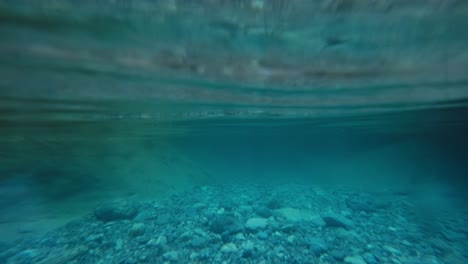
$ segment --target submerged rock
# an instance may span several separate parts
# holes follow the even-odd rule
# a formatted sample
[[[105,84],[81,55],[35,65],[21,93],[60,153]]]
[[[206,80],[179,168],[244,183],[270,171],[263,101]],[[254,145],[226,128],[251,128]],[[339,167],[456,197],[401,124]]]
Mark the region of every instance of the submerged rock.
[[[128,201],[122,200],[115,200],[117,201],[110,202],[97,207],[94,212],[94,214],[98,220],[104,221],[106,222],[127,219],[133,219],[138,212],[138,208],[136,207],[134,203]]]
[[[371,213],[376,211],[377,210],[381,209],[385,209],[391,206],[391,202],[384,200],[379,200],[371,199],[371,197],[357,197],[359,198],[350,199],[346,201],[347,206],[351,209],[358,212],[363,211],[361,212]]]
[[[238,251],[238,249],[236,245],[232,243],[226,243],[228,244],[224,244],[221,248],[221,252],[226,253],[234,253]]]
[[[223,214],[224,215],[219,215],[212,223],[210,228],[213,233],[220,234],[226,233],[228,234],[232,234],[238,232],[242,230],[242,226],[240,222],[235,218],[231,216]]]
[[[207,238],[198,236],[192,239],[190,245],[195,248],[201,248],[205,247],[208,243],[209,242]]]
[[[354,256],[347,256],[344,260],[345,263],[348,264],[366,264],[366,263],[363,258],[364,257],[358,256],[360,255],[356,255]]]
[[[326,245],[325,241],[319,238],[313,238],[308,241],[308,242],[310,249],[314,254],[314,255],[318,257],[319,256],[326,252],[328,249],[327,245]]]
[[[306,221],[316,226],[324,226],[325,224],[324,220],[318,215],[306,210],[301,210],[293,208],[291,208],[285,207],[287,208],[282,208],[274,210],[274,214],[277,216],[280,216],[291,222],[297,222]]]
[[[156,224],[161,225],[163,225],[168,224],[171,218],[170,214],[164,213],[160,215],[156,218]]]
[[[145,232],[145,225],[142,223],[135,223],[130,229],[129,234],[131,237],[135,237],[143,235]]]
[[[343,261],[346,256],[345,252],[343,251],[345,250],[334,250],[330,252],[330,254],[335,260],[339,261]]]
[[[257,231],[263,229],[265,229],[268,223],[268,219],[264,218],[252,218],[248,220],[247,221],[245,225],[246,228],[251,231]]]
[[[179,253],[176,251],[171,251],[167,252],[163,254],[163,258],[169,261],[174,261],[174,262],[179,260]]]
[[[257,208],[256,207],[255,212],[256,214],[261,217],[266,218],[270,217],[272,215],[272,211],[268,208],[261,206]]]
[[[340,227],[349,228],[354,226],[353,222],[349,219],[341,215],[334,213],[329,213],[323,216],[323,218],[326,224],[326,226],[333,227]]]
[[[9,259],[8,263],[34,263],[34,259],[41,253],[38,250],[34,249],[28,249],[20,252],[14,256],[10,258]]]

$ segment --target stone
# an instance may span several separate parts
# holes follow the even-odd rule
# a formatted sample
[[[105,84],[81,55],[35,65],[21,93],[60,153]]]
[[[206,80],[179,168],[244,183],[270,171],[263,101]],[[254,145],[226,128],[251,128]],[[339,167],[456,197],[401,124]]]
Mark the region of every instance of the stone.
[[[120,220],[127,219],[131,220],[137,215],[138,211],[137,207],[132,203],[128,201],[122,200],[117,200],[99,206],[95,209],[94,214],[98,220],[106,222]]]
[[[328,250],[328,248],[324,240],[323,240],[319,238],[313,238],[309,240],[308,241],[308,242],[310,249],[314,254],[314,255],[318,257],[324,253]]]
[[[249,240],[250,241],[246,241],[243,245],[242,257],[245,258],[249,258],[253,256],[255,248],[253,242]]]
[[[263,232],[259,232],[257,235],[258,239],[263,240],[264,240],[268,239],[268,235],[267,233],[262,231]]]
[[[195,203],[193,206],[193,207],[196,211],[200,211],[206,207],[206,204],[202,203]]]
[[[293,233],[297,230],[297,226],[294,224],[286,224],[281,227],[281,232],[291,234],[289,233]]]
[[[235,218],[231,216],[224,214],[223,215],[219,215],[211,224],[210,229],[213,233],[220,234],[226,233],[229,234],[233,234],[238,232],[242,230],[242,226],[240,222]]]
[[[81,255],[82,255],[86,254],[89,250],[89,248],[83,245],[81,245],[68,249],[61,250],[49,255],[47,258],[35,263],[40,264],[60,264],[69,263],[74,259]]]
[[[393,247],[387,245],[386,244],[383,248],[388,252],[392,254],[397,255],[401,254],[401,251]]]
[[[164,236],[159,236],[155,243],[156,246],[165,246],[167,243],[167,238]]]
[[[323,216],[323,220],[325,221],[326,226],[331,227],[338,227],[349,228],[354,226],[353,222],[349,219],[341,215],[334,213],[329,213]]]
[[[124,264],[137,264],[138,262],[135,258],[131,257],[129,258],[126,260],[125,260]]]
[[[438,259],[433,256],[422,256],[420,257],[414,257],[406,259],[404,259],[400,262],[403,264],[443,264]]]
[[[22,251],[10,258],[9,257],[9,261],[6,262],[9,263],[20,263],[18,264],[27,263],[34,263],[34,259],[39,255],[39,251],[35,249],[28,249]]]
[[[117,251],[121,250],[123,246],[123,240],[121,239],[117,239],[115,242],[114,250],[115,249]]]
[[[379,263],[377,259],[373,254],[369,253],[365,253],[363,257],[366,263],[369,264],[377,264]]]
[[[245,225],[246,228],[251,231],[256,231],[260,230],[265,229],[268,223],[268,219],[262,218],[251,218],[249,219],[248,219]]]
[[[269,209],[265,207],[261,206],[255,209],[255,213],[259,216],[263,218],[267,218],[271,216],[272,216],[272,211]]]
[[[278,198],[274,198],[270,200],[266,203],[266,207],[272,210],[277,209],[282,207],[282,201]]]
[[[102,242],[104,235],[100,233],[98,234],[90,234],[85,240],[85,242],[94,242],[98,243],[98,244]]]
[[[345,252],[343,251],[345,250],[339,250],[335,249],[330,252],[330,254],[334,259],[339,261],[343,261],[346,256]]]
[[[238,249],[236,245],[232,243],[226,243],[228,244],[224,244],[221,248],[221,252],[226,253],[234,253],[238,251]]]
[[[156,211],[152,210],[145,210],[141,212],[132,220],[139,222],[144,222],[148,220],[157,219],[158,215]]]
[[[452,231],[453,230],[444,230],[442,233],[447,240],[450,241],[462,241],[466,240],[467,236],[464,233]]]
[[[240,241],[245,240],[245,237],[243,233],[237,233],[234,238],[235,238],[235,239]]]
[[[208,243],[208,239],[207,239],[204,237],[198,237],[198,236],[194,238],[191,241],[190,245],[195,248],[201,248],[205,247]]]
[[[179,253],[176,251],[172,250],[172,251],[167,252],[163,254],[163,258],[166,260],[175,262],[179,260]]]
[[[293,222],[297,222],[306,221],[316,226],[324,226],[325,224],[324,220],[318,215],[306,210],[301,210],[293,208],[285,207],[286,208],[282,208],[274,210],[273,212],[275,216],[279,216],[284,218],[289,221]]]
[[[156,224],[161,225],[165,225],[169,223],[171,219],[171,216],[169,214],[165,213],[164,213],[160,215],[156,218]]]
[[[372,202],[371,200],[367,199],[357,198],[353,198],[355,199],[350,199],[346,201],[347,207],[355,211],[360,212],[362,211],[368,213],[374,212],[376,209],[376,208]]]
[[[129,234],[132,237],[137,237],[143,235],[145,232],[145,225],[142,223],[134,223],[130,229]]]
[[[355,255],[353,256],[348,256],[344,259],[344,263],[349,264],[366,264],[365,260],[360,256],[359,255]]]

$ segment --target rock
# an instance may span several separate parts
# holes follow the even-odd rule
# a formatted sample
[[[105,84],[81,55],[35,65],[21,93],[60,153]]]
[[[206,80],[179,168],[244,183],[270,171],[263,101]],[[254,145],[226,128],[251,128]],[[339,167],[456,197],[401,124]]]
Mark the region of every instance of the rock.
[[[12,257],[8,259],[7,263],[19,263],[17,264],[35,263],[34,259],[39,255],[39,251],[35,249],[28,249],[20,252]]]
[[[281,231],[285,233],[291,233],[295,232],[297,228],[296,227],[294,224],[287,224],[281,227]]]
[[[467,236],[464,233],[452,231],[450,230],[444,230],[442,233],[447,240],[450,241],[462,241],[466,240]]]
[[[271,216],[272,216],[272,211],[269,209],[265,207],[261,206],[255,209],[255,213],[259,216],[263,218],[267,218]]]
[[[288,221],[295,222],[307,221],[316,226],[324,226],[325,224],[324,220],[318,215],[306,210],[301,210],[293,208],[285,207],[287,208],[283,208],[277,209],[273,211],[274,215],[282,217],[288,220]]]
[[[436,258],[432,256],[424,256],[422,257],[415,257],[407,259],[404,259],[400,262],[403,264],[441,264],[443,263]]]
[[[276,209],[281,208],[282,204],[282,201],[278,198],[274,198],[270,200],[266,203],[266,207],[272,210]]]
[[[408,247],[412,247],[414,245],[412,243],[406,240],[403,240],[401,243],[406,246]]]
[[[157,211],[153,210],[145,210],[141,212],[132,220],[139,222],[144,222],[148,220],[157,219],[158,215]]]
[[[123,246],[123,240],[121,239],[117,239],[115,243],[114,249],[117,251],[121,250]]]
[[[318,257],[324,253],[328,250],[328,248],[324,240],[323,240],[319,238],[313,238],[309,240],[308,241],[308,242],[310,249],[314,254],[314,255]]]
[[[336,231],[336,236],[341,239],[348,240],[354,240],[361,243],[365,243],[365,240],[353,230],[347,230],[343,228],[338,228]]]
[[[208,243],[208,239],[207,239],[204,237],[196,237],[194,238],[193,238],[190,244],[192,247],[197,248],[201,248],[205,247]]]
[[[268,223],[268,219],[262,218],[251,218],[246,222],[245,226],[248,230],[252,231],[256,231],[260,230],[265,229]]]
[[[166,260],[175,262],[178,261],[179,257],[179,253],[178,252],[173,250],[174,251],[170,251],[163,254],[163,258]]]
[[[268,238],[268,234],[267,233],[262,231],[261,233],[260,231],[257,235],[258,239],[262,240],[266,240]]]
[[[275,246],[273,250],[274,250],[275,254],[278,258],[282,258],[284,257],[285,249],[283,246]]]
[[[235,218],[231,216],[224,214],[223,215],[219,215],[212,223],[210,228],[213,233],[220,234],[226,233],[229,234],[233,234],[238,232],[242,230],[242,226],[240,222]]]
[[[241,205],[237,210],[237,212],[244,216],[250,216],[253,211],[253,208],[250,206],[245,205]]]
[[[329,213],[322,217],[325,222],[326,226],[331,227],[340,227],[349,228],[353,226],[354,225],[352,221],[349,219],[341,215],[334,213]]]
[[[330,251],[330,254],[334,259],[339,261],[343,261],[346,256],[345,251],[343,250],[335,250],[337,249]]]
[[[94,242],[98,243],[98,244],[102,242],[104,235],[100,233],[98,234],[90,234],[85,240],[85,242]]]
[[[445,255],[446,253],[451,251],[451,247],[449,243],[445,241],[438,239],[432,239],[430,244],[434,251],[434,253],[436,253],[439,255]]]
[[[235,239],[240,241],[245,240],[245,237],[243,233],[239,233],[237,234],[236,234],[234,238],[235,238]]]
[[[379,263],[377,259],[373,254],[369,253],[365,253],[363,257],[365,261],[365,263],[370,264],[377,264]]]
[[[243,248],[242,257],[244,258],[248,258],[252,257],[255,249],[253,242],[249,240],[244,243]]]
[[[226,253],[234,253],[238,251],[238,249],[236,245],[232,243],[226,243],[228,244],[224,244],[221,248],[221,252]]]
[[[155,243],[156,246],[162,246],[160,247],[166,246],[167,242],[167,238],[164,236],[159,236]]]
[[[156,218],[156,224],[161,225],[165,225],[169,223],[171,219],[171,216],[169,214],[165,213],[164,213],[160,215]]]
[[[137,264],[138,262],[135,258],[131,257],[129,258],[122,263],[126,264]]]
[[[180,235],[179,234],[179,239],[182,241],[186,241],[190,240],[193,236],[193,232],[189,230],[190,231],[186,231]]]
[[[355,199],[350,199],[346,201],[347,207],[355,211],[360,212],[362,211],[368,213],[374,212],[376,209],[376,208],[372,202],[371,200],[367,199],[357,198],[353,198]]]
[[[349,264],[366,264],[366,263],[362,257],[358,255],[354,255],[356,256],[348,256],[344,259],[344,263]]]
[[[127,219],[132,219],[137,215],[138,211],[137,207],[132,203],[128,201],[122,200],[117,200],[112,202],[104,204],[96,208],[94,212],[95,215],[98,220],[106,222]]]
[[[386,244],[383,248],[388,252],[392,254],[397,255],[401,254],[401,251],[393,247],[387,245]]]
[[[193,206],[193,207],[196,211],[200,211],[206,207],[206,204],[198,202],[199,203],[195,203]]]
[[[154,248],[154,250],[160,253],[160,254],[165,251],[167,250],[167,238],[164,236],[160,236],[156,239],[151,239],[146,243],[146,247],[153,248]]]
[[[145,232],[145,225],[142,223],[134,223],[130,229],[129,234],[131,237],[135,237],[143,235]]]
[[[87,253],[89,249],[88,247],[81,245],[70,249],[61,250],[54,253],[56,254],[50,254],[47,258],[35,263],[40,264],[61,264],[70,263],[71,261],[79,256]]]

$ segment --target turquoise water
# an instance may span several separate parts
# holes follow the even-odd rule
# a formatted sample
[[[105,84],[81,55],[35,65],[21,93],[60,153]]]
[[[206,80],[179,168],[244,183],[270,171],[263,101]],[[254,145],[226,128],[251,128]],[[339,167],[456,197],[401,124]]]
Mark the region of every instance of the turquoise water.
[[[163,0],[153,1],[0,1],[0,210],[0,263],[268,263],[467,263],[468,210],[467,206],[468,122],[468,4],[457,0],[435,1],[296,0],[192,1]]]

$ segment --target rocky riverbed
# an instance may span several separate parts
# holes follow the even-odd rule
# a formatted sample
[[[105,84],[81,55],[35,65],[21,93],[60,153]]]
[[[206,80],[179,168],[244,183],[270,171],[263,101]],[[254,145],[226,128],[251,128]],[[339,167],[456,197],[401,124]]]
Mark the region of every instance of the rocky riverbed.
[[[453,210],[433,210],[423,207],[410,193],[385,191],[371,192],[291,184],[276,186],[252,185],[219,185],[196,187],[182,193],[177,193],[162,201],[127,199],[113,200],[99,206],[92,212],[53,231],[36,238],[0,246],[0,263],[119,263],[123,264],[146,263],[327,263],[372,264],[382,263],[409,264],[468,263],[468,225],[466,208],[462,206]]]

